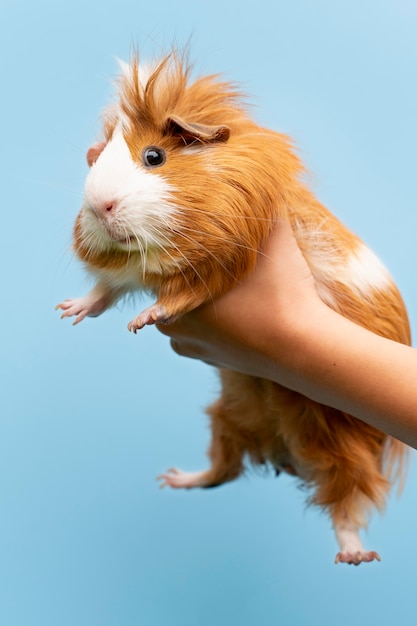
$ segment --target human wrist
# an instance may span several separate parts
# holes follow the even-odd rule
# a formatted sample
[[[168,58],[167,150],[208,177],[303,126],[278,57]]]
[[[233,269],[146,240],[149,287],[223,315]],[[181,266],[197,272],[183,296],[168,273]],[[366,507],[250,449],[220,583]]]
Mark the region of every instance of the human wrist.
[[[333,317],[338,315],[317,298],[307,302],[303,302],[301,306],[282,312],[273,328],[272,335],[267,336],[264,341],[263,352],[269,363],[269,378],[275,382],[291,388],[302,393],[304,389],[306,381],[310,378],[320,356],[321,338],[325,335],[328,324],[332,323]]]

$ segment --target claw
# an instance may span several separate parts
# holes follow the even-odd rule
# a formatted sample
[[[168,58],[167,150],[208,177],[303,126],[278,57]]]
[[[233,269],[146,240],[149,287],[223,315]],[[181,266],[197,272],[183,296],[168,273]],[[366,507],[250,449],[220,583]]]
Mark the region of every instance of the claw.
[[[75,325],[82,321],[86,316],[94,317],[98,316],[108,307],[112,300],[111,294],[105,292],[98,284],[90,293],[83,297],[71,299],[67,299],[56,305],[55,310],[61,309],[63,312],[61,316],[61,319],[68,317],[76,316],[74,324]]]
[[[207,479],[207,472],[203,471],[199,472],[184,472],[176,468],[170,468],[166,473],[158,476],[156,479],[162,481],[160,487],[163,488],[167,486],[176,489],[184,488],[189,489],[197,487],[204,487],[209,486],[209,482]]]
[[[164,306],[154,304],[143,311],[134,319],[128,324],[128,330],[136,334],[137,331],[141,329],[146,325],[152,325],[158,323],[170,324],[174,322],[176,318],[173,316],[169,316]]]
[[[371,562],[374,560],[381,561],[381,558],[377,552],[373,551],[358,551],[354,553],[346,552],[339,552],[336,556],[335,560],[335,564],[342,563],[352,564],[356,566],[360,565],[363,562]]]

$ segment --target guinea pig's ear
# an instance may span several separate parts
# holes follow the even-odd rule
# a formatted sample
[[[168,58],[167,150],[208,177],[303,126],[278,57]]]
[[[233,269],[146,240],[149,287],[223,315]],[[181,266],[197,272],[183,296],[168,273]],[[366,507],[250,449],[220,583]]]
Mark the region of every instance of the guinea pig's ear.
[[[230,128],[225,125],[207,125],[196,123],[186,121],[178,116],[172,115],[167,118],[166,122],[165,131],[173,135],[180,136],[186,145],[189,145],[195,142],[207,143],[220,142],[225,142],[229,139],[230,133]]]
[[[106,146],[106,142],[98,142],[100,143],[93,144],[88,150],[86,156],[87,162],[89,167],[91,167],[96,161]]]

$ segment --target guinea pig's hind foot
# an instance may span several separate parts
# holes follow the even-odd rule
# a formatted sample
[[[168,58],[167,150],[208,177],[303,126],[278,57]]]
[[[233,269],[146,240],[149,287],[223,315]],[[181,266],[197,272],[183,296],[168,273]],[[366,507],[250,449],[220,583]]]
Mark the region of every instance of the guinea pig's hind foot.
[[[368,551],[364,549],[359,534],[358,528],[348,522],[346,522],[339,525],[335,525],[336,536],[341,550],[337,554],[335,560],[335,564],[342,563],[352,564],[356,566],[366,562],[371,562],[375,560],[382,561],[378,553],[374,551]]]
[[[146,325],[152,325],[158,323],[170,324],[174,322],[176,318],[175,316],[170,316],[164,307],[157,304],[155,304],[145,309],[135,318],[128,324],[128,330],[135,333]]]
[[[214,486],[210,479],[210,471],[190,472],[185,472],[175,468],[170,468],[167,472],[157,477],[157,480],[162,481],[160,485],[162,489],[166,486],[176,489],[183,488],[187,489],[196,488],[201,488]]]
[[[363,551],[351,552],[339,552],[336,556],[335,560],[335,564],[342,563],[352,564],[357,566],[364,562],[371,562],[375,560],[382,561],[378,553],[374,551]]]

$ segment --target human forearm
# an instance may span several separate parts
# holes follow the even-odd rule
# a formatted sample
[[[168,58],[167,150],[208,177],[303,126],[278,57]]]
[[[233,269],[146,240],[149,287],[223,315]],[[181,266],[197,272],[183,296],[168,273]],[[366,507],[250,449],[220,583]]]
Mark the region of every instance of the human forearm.
[[[279,373],[274,379],[315,400],[347,412],[417,448],[417,350],[376,335],[356,325],[323,305],[315,316],[310,316],[304,327],[297,324],[292,337],[287,337],[293,349],[285,367],[278,368]]]

